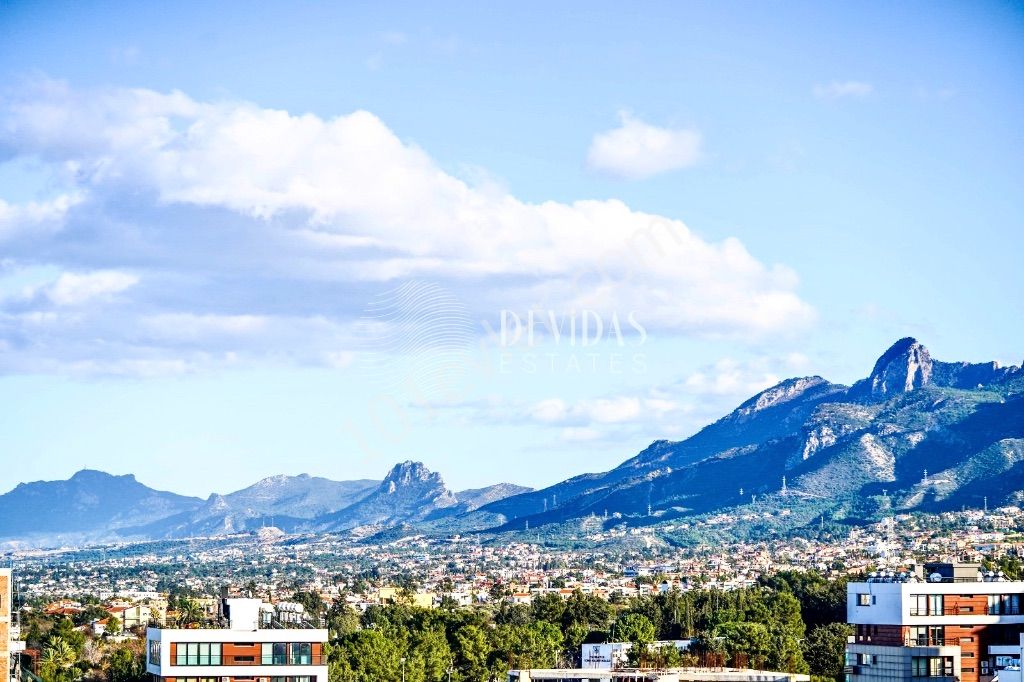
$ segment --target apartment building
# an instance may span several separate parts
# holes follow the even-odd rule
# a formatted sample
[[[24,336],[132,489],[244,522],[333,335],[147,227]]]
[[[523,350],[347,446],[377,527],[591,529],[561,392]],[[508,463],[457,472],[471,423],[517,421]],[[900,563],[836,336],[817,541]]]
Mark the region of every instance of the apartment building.
[[[147,629],[147,670],[152,676],[153,682],[327,682],[328,669],[323,647],[328,638],[327,629],[272,627],[261,628],[261,599],[228,598],[223,600],[223,612],[229,627],[216,629],[206,628],[185,629],[153,628]]]
[[[934,682],[1019,682],[1021,634],[1024,630],[1024,613],[1021,609],[1024,592],[1024,582],[1010,582],[995,574],[982,572],[977,564],[926,564],[923,571],[875,575],[866,582],[849,583],[847,589],[848,622],[856,629],[846,648],[846,682],[887,682],[925,678]]]
[[[25,650],[24,644],[21,640],[13,602],[13,576],[11,568],[0,569],[0,665],[3,665],[3,675],[0,680],[15,680],[19,673],[19,661],[20,653]]]
[[[11,678],[13,667],[11,644],[13,639],[11,631],[12,627],[12,573],[10,569],[0,569],[0,662],[5,666],[3,670],[7,678]]]

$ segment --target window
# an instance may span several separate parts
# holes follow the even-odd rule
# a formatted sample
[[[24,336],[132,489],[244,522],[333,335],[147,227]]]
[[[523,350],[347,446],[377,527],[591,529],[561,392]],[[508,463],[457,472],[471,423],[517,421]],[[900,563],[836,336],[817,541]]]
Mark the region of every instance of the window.
[[[945,642],[944,631],[944,626],[914,626],[909,628],[908,637],[908,644],[912,646],[941,645]]]
[[[870,666],[875,662],[874,655],[863,653],[859,653],[858,656],[858,664]]]
[[[208,643],[182,642],[177,644],[175,660],[175,665],[184,666],[213,665],[221,665],[221,643]]]
[[[1003,595],[988,595],[988,613],[991,615],[1020,615],[1020,594],[1005,594]]]
[[[912,675],[915,677],[953,677],[953,657],[920,657],[916,656],[912,658]]]
[[[940,594],[925,595],[924,594],[910,595],[910,616],[939,615],[944,615],[944,596]]]
[[[263,665],[287,665],[287,643],[262,643],[262,650],[261,661]]]
[[[312,662],[312,645],[309,643],[293,643],[291,646],[291,663],[294,665],[310,665]]]
[[[872,602],[871,601],[871,595],[868,593],[858,593],[858,599],[857,604],[860,606],[870,606]]]
[[[148,645],[148,664],[155,666],[160,666],[161,643],[160,640],[149,640]]]

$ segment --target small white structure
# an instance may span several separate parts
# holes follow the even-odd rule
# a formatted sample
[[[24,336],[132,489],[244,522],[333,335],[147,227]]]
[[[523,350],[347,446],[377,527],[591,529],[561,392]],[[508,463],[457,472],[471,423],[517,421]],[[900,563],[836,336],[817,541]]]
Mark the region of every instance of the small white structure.
[[[617,642],[615,643],[583,644],[581,648],[581,660],[583,669],[610,669],[624,667],[631,644],[627,642]]]

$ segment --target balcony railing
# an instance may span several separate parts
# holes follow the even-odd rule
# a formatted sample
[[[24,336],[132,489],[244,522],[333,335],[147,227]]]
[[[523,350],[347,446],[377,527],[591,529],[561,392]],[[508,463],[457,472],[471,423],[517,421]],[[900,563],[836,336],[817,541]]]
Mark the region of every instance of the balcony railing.
[[[187,667],[214,666],[318,666],[327,664],[327,657],[317,654],[292,657],[281,657],[265,658],[259,655],[251,656],[234,656],[228,655],[222,656],[218,659],[204,659],[199,662],[173,662],[174,666]]]
[[[969,615],[1021,615],[1020,609],[1004,609],[998,614],[992,613],[986,608],[975,610],[973,606],[959,605],[942,608],[941,613],[926,608],[920,609],[912,606],[909,610],[909,616],[946,616]]]
[[[960,646],[960,638],[956,637],[947,638],[927,637],[908,637],[905,641],[905,646],[913,647],[936,646]]]

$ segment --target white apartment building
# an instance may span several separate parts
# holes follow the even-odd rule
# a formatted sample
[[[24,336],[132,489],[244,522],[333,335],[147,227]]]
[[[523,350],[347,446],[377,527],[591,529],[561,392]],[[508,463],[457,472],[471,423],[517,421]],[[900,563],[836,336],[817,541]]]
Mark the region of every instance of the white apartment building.
[[[894,682],[898,680],[940,682],[1019,682],[1021,634],[1024,630],[1024,583],[1001,580],[999,576],[980,573],[975,565],[927,564],[923,579],[912,574],[882,575],[865,582],[847,584],[847,621],[854,626],[855,632],[846,648],[846,682]]]
[[[260,628],[260,599],[229,598],[224,600],[226,617],[229,623],[227,628],[212,629],[206,628],[189,629],[149,628],[147,632],[147,670],[152,676],[153,682],[327,682],[328,668],[322,645],[329,639],[327,629]]]
[[[8,568],[0,569],[0,663],[4,666],[2,679],[16,680],[20,669],[18,658],[24,649],[24,643],[20,639],[20,633],[15,615],[13,600],[13,577],[12,570]]]

